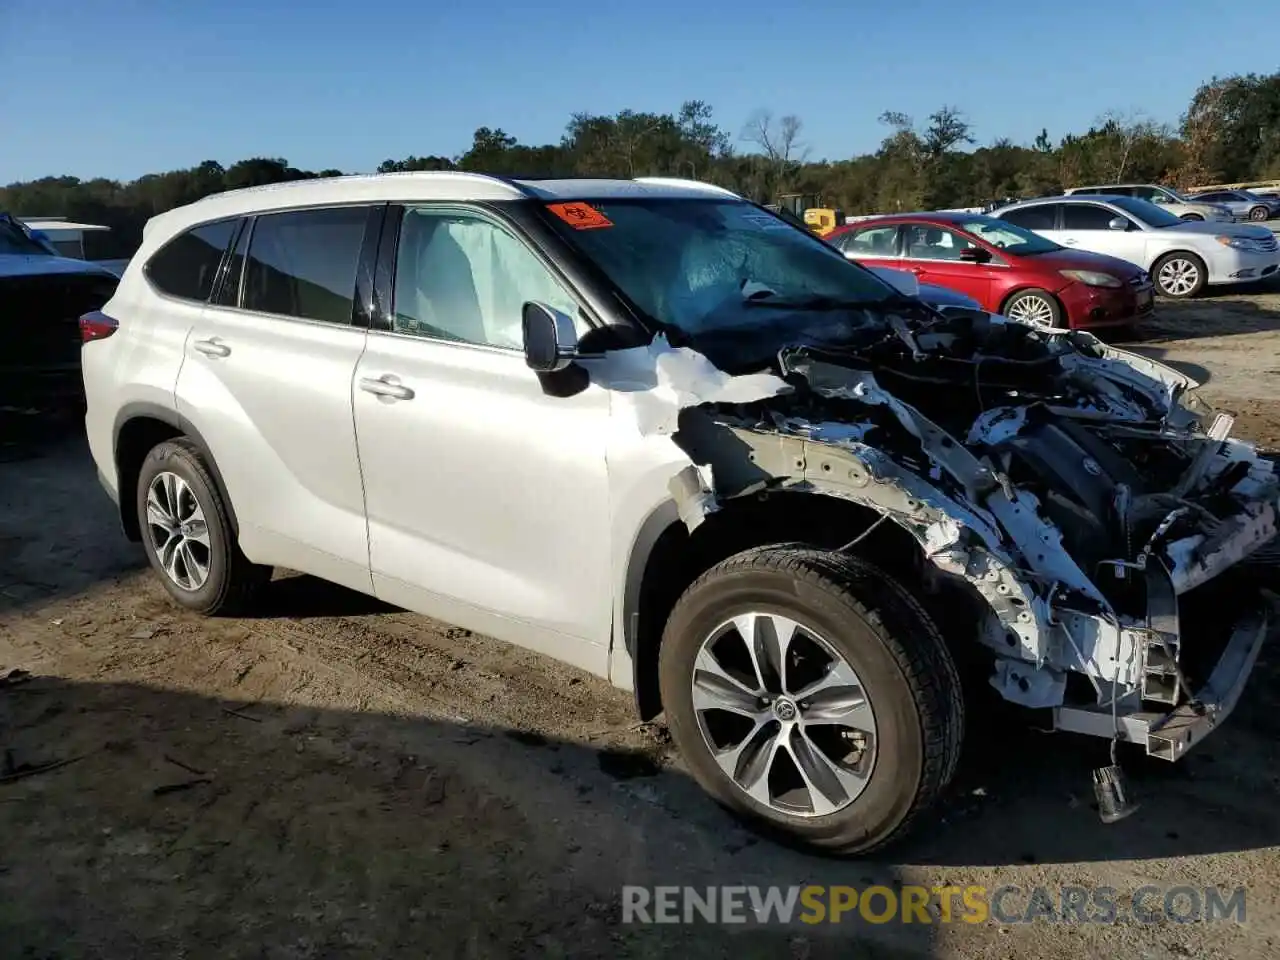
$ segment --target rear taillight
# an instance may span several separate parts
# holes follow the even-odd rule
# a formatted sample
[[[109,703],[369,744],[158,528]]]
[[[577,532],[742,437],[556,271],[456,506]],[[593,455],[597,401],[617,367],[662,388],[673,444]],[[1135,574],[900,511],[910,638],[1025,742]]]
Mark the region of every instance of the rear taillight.
[[[81,335],[82,343],[103,339],[113,334],[118,328],[119,324],[116,319],[100,311],[92,311],[83,315],[79,319],[79,327]]]

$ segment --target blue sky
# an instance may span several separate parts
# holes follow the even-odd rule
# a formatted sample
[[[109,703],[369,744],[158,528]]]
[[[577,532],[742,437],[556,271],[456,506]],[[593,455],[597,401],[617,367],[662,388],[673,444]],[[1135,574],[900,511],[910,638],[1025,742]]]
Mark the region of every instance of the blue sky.
[[[477,125],[500,126],[527,143],[556,141],[573,111],[672,110],[691,97],[711,102],[721,125],[736,135],[756,107],[800,115],[812,158],[839,158],[874,149],[885,132],[875,118],[888,108],[923,118],[943,103],[960,107],[983,143],[1004,135],[1028,143],[1045,126],[1052,136],[1085,128],[1105,109],[1137,110],[1174,123],[1197,86],[1210,76],[1280,69],[1280,26],[1274,0],[1222,3],[1185,0],[1019,0],[836,0],[742,0],[695,3],[688,0],[523,0],[519,3],[433,0],[0,0],[0,183],[52,174],[129,178],[215,159],[227,163],[249,156],[280,156],[300,167],[369,171],[385,158],[462,152]]]

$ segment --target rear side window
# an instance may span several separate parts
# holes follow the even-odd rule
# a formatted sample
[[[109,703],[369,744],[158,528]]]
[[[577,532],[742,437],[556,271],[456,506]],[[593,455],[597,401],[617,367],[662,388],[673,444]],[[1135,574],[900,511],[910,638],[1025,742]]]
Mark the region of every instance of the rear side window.
[[[295,211],[258,216],[253,223],[244,273],[243,309],[304,319],[341,324],[351,323],[357,271],[368,212],[363,206]]]
[[[897,258],[898,225],[888,225],[864,228],[847,233],[840,237],[837,243],[838,248],[848,255],[863,258]]]
[[[183,299],[203,302],[208,300],[225,250],[234,234],[238,220],[234,218],[192,228],[165,244],[147,263],[145,273],[156,288],[167,295]]]
[[[1008,211],[1000,215],[1000,219],[1006,220],[1018,226],[1035,231],[1054,230],[1056,225],[1056,212],[1059,206],[1051,204],[1047,204]]]

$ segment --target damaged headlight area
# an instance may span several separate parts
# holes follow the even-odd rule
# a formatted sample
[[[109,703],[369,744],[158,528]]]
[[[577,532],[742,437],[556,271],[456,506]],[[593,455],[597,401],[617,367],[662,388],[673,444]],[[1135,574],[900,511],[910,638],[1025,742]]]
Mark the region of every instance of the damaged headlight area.
[[[1212,412],[1194,393],[1195,383],[1168,367],[1105,345],[1087,333],[1039,329],[975,311],[916,321],[896,317],[864,327],[883,331],[852,344],[806,343],[781,349],[773,369],[792,389],[748,403],[701,403],[681,409],[675,440],[694,462],[672,486],[684,519],[691,527],[732,498],[804,492],[841,498],[866,506],[906,530],[919,545],[929,576],[976,599],[976,638],[992,655],[991,683],[1008,701],[1051,710],[1058,728],[1140,742],[1152,754],[1174,760],[1231,712],[1268,630],[1272,604],[1265,584],[1276,576],[1280,476],[1275,461],[1230,436],[1232,417]]]

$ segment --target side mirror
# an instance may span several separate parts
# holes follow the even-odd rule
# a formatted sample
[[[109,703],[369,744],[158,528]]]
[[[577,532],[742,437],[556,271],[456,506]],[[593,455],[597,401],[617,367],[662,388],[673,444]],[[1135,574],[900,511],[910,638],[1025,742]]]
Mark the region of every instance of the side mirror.
[[[969,247],[961,250],[959,254],[959,259],[964,262],[983,264],[988,263],[992,260],[992,254],[986,249],[979,247]]]
[[[1114,217],[1108,221],[1108,229],[1115,231],[1127,231],[1129,227],[1129,223],[1125,218],[1119,217]]]
[[[522,327],[525,357],[528,367],[540,373],[553,373],[564,369],[570,365],[577,356],[578,338],[572,318],[540,302],[531,301],[524,304],[522,310]]]
[[[49,244],[52,242],[48,234],[42,230],[33,230],[29,232],[32,239],[45,244]]]

